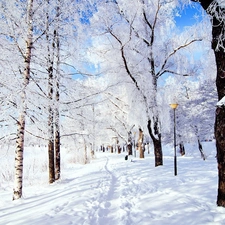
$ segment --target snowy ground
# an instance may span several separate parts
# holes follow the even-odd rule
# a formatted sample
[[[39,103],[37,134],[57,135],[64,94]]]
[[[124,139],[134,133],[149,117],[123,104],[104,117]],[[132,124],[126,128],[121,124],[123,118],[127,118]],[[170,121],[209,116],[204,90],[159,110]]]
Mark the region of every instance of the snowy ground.
[[[47,176],[37,182],[25,183],[23,198],[16,201],[11,201],[12,197],[12,186],[11,182],[5,180],[0,182],[0,225],[14,225],[18,224],[23,225],[47,225],[51,224],[62,225],[72,224],[77,225],[212,225],[225,225],[225,209],[216,206],[217,188],[217,169],[215,155],[215,148],[213,143],[208,143],[206,151],[208,160],[204,161],[200,158],[197,148],[183,157],[178,156],[178,176],[174,177],[173,162],[173,151],[172,147],[167,149],[164,157],[164,166],[155,168],[153,154],[146,155],[146,158],[141,160],[136,158],[126,161],[124,159],[125,154],[96,153],[96,158],[90,164],[84,165],[75,165],[71,163],[63,167],[62,176],[61,180],[51,185],[47,185]],[[2,168],[0,171],[2,174],[6,168]],[[43,174],[48,173],[43,170]]]

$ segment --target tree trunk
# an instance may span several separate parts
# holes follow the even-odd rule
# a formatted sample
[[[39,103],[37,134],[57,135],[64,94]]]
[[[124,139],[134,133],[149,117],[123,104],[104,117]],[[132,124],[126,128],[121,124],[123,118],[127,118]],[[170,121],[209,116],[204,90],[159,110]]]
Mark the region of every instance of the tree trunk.
[[[60,145],[60,124],[59,107],[59,103],[60,95],[59,91],[60,73],[60,52],[59,33],[59,21],[57,21],[57,28],[54,32],[55,39],[56,45],[56,52],[57,50],[56,57],[56,80],[55,89],[56,87],[55,94],[55,103],[56,101],[55,110],[55,178],[56,180],[60,179],[61,169],[61,165],[60,167],[61,162]],[[57,19],[59,19],[59,14],[60,16],[59,10],[59,6],[57,6]],[[61,2],[58,0],[58,4]]]
[[[183,141],[182,142],[181,141],[179,145],[180,149],[180,153],[182,157],[183,156],[185,155],[185,149]]]
[[[139,129],[139,132],[138,145],[139,154],[140,158],[144,158],[144,154],[143,141],[143,137],[144,137],[142,129]]]
[[[199,139],[198,140],[198,146],[202,159],[205,160],[206,158],[204,154],[202,145]]]
[[[84,158],[84,164],[87,164],[88,163],[88,159],[87,146],[85,140],[84,141],[84,156],[85,160]]]
[[[55,168],[54,149],[54,113],[52,104],[53,96],[53,68],[54,67],[50,66],[48,71],[49,75],[48,82],[49,89],[48,93],[49,101],[49,105],[48,114],[49,112],[48,121],[48,136],[49,134],[48,141],[48,146],[49,164],[49,183],[53,183],[55,180]]]
[[[128,133],[128,144],[127,145],[128,155],[132,155],[132,133],[130,130]]]
[[[225,108],[217,108],[216,113],[215,133],[216,141],[217,154],[218,170],[218,188],[217,205],[225,207],[225,137],[224,139],[225,131]]]
[[[59,125],[56,125],[55,128],[56,128],[55,135],[55,180],[56,180],[60,179],[61,169],[61,159],[60,155],[61,157],[60,150],[60,138]]]
[[[49,183],[53,183],[55,180],[55,157],[54,150],[55,152],[54,145],[54,112],[53,89],[54,91],[53,86],[54,85],[53,81],[53,77],[54,57],[55,45],[54,40],[50,39],[49,30],[49,15],[47,10],[46,19],[47,17],[46,26],[46,37],[48,54],[47,58],[48,70],[47,68],[48,76],[48,146],[49,166]],[[50,4],[49,2],[48,0],[48,4]]]
[[[122,147],[118,146],[118,154],[121,154],[121,148]]]
[[[23,184],[22,186],[23,180],[23,161],[24,143],[24,137],[25,125],[26,105],[23,112],[22,110],[18,123],[17,138],[16,143],[15,162],[15,175],[14,182],[13,197],[13,201],[22,197],[22,190]],[[24,102],[21,104],[25,104]]]
[[[154,126],[154,130],[155,136],[153,133],[151,125],[151,121],[149,118],[148,123],[148,125],[147,125],[149,133],[152,139],[154,147],[155,161],[155,167],[163,165],[163,157],[162,150],[161,139],[161,135],[158,130],[157,121],[155,121]]]
[[[17,125],[18,125],[17,134],[16,144],[15,159],[15,176],[14,180],[13,199],[14,200],[18,199],[22,197],[23,169],[23,163],[24,141],[25,127],[26,111],[27,107],[26,102],[26,87],[28,86],[30,78],[30,70],[31,56],[31,52],[33,45],[33,26],[32,22],[33,18],[33,0],[29,0],[28,2],[27,15],[27,21],[28,27],[26,45],[26,50],[24,58],[24,66],[25,64],[23,79],[24,77],[23,86],[21,92],[21,109],[19,119]]]
[[[214,51],[217,69],[216,85],[218,94],[218,100],[221,100],[225,95],[225,57],[224,46],[225,48],[224,32],[225,22],[224,17],[225,9],[220,7],[216,1],[210,0],[201,0],[200,3],[206,12],[212,16],[212,48]],[[216,145],[217,151],[218,173],[218,188],[217,205],[220,206],[225,207],[225,137],[225,110],[224,106],[216,109],[215,131]],[[210,5],[214,4],[214,9],[208,10]],[[222,16],[218,19],[218,15]],[[198,0],[192,0],[196,2]]]
[[[55,180],[55,173],[54,158],[54,142],[53,140],[49,138],[48,144],[48,148],[49,164],[49,183],[53,183]],[[50,131],[51,133],[51,129],[50,127]]]

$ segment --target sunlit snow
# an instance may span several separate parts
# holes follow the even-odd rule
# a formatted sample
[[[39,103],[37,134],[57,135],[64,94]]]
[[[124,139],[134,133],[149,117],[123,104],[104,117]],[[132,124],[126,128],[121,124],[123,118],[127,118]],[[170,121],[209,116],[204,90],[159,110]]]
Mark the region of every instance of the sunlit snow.
[[[224,97],[219,101],[217,102],[217,106],[225,106],[225,97]]]
[[[9,224],[14,225],[47,225],[51,224],[98,225],[204,225],[220,225],[225,224],[225,209],[216,206],[217,188],[217,171],[215,146],[215,142],[206,142],[203,146],[207,158],[204,162],[200,156],[197,146],[186,146],[187,155],[182,157],[178,153],[178,175],[174,177],[173,162],[173,146],[164,146],[164,166],[154,168],[154,157],[151,149],[150,154],[146,154],[146,159],[139,159],[131,156],[128,161],[124,161],[125,151],[120,154],[105,152],[97,152],[96,157],[90,164],[84,165],[74,164],[72,160],[63,165],[61,180],[51,185],[47,184],[47,172],[42,164],[42,173],[38,167],[36,171],[31,165],[30,172],[30,183],[26,181],[23,193],[23,198],[12,202],[12,181],[1,180],[0,186],[1,190],[0,195],[0,224],[3,225]],[[1,165],[7,165],[5,163],[8,159],[7,154],[0,158]],[[64,161],[73,155],[65,151],[62,155]],[[29,157],[33,161],[34,157],[32,154],[24,154],[28,165]],[[39,178],[37,182],[31,175],[32,171]],[[47,154],[42,150],[39,154],[43,159]],[[7,174],[8,168],[3,167],[0,172]],[[38,166],[38,161],[34,163]]]
[[[217,1],[222,8],[225,8],[225,0],[217,0]]]

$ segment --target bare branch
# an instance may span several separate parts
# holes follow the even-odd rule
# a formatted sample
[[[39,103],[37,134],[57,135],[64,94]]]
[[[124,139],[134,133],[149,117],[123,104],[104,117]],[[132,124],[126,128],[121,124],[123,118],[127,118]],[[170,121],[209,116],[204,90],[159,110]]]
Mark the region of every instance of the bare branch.
[[[47,142],[48,138],[45,138],[38,135],[36,135],[32,133],[26,129],[25,131],[29,134],[35,137],[40,139],[45,140],[46,140]]]

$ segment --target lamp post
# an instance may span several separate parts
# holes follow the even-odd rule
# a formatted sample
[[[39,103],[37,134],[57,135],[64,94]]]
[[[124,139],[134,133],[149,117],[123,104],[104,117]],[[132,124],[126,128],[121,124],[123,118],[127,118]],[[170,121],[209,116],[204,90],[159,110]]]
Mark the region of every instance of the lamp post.
[[[174,111],[174,174],[176,177],[177,173],[177,163],[176,148],[176,121],[175,112],[178,105],[177,103],[172,103],[174,104],[170,104],[170,106]]]

